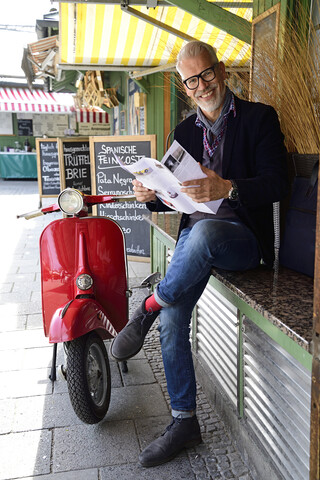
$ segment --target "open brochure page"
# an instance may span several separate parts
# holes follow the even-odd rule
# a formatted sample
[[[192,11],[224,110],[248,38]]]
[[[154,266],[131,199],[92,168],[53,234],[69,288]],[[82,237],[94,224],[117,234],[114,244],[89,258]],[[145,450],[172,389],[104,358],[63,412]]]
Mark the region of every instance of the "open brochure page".
[[[220,200],[204,203],[199,203],[195,202],[184,193],[181,192],[181,186],[182,182],[195,179],[206,178],[199,165],[187,151],[175,140],[165,155],[161,162],[155,159],[145,157],[130,165],[124,164],[119,157],[115,156],[118,162],[121,166],[132,174],[147,188],[154,190],[163,203],[178,211],[190,214],[199,211],[206,213],[216,213],[222,201]]]

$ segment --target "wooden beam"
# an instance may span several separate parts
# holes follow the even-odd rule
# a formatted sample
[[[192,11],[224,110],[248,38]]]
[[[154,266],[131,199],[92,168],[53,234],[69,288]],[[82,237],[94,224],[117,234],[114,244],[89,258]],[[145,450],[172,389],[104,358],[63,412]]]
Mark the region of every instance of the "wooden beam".
[[[251,24],[250,22],[219,7],[212,3],[210,3],[205,0],[168,0],[168,3],[178,7],[196,17],[212,25],[249,44],[251,44]]]
[[[137,18],[151,24],[152,25],[163,30],[168,32],[168,33],[183,39],[184,40],[188,41],[195,40],[194,38],[186,34],[182,31],[174,28],[154,18],[128,6],[121,6],[121,10],[136,17]]]
[[[318,179],[318,191],[317,210],[316,233],[315,264],[314,291],[313,333],[313,350],[312,373],[311,398],[310,443],[310,480],[316,480],[320,478],[320,183]]]

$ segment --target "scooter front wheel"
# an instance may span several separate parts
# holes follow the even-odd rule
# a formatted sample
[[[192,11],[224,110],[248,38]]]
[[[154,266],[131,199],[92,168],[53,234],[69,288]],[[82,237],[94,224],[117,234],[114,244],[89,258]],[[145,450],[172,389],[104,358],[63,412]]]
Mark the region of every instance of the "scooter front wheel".
[[[74,410],[77,415],[84,423],[93,424],[100,422],[106,414],[109,408],[111,388],[111,381],[110,368],[107,351],[101,338],[94,331],[84,336],[76,339],[68,343],[67,366],[67,382],[70,400]]]

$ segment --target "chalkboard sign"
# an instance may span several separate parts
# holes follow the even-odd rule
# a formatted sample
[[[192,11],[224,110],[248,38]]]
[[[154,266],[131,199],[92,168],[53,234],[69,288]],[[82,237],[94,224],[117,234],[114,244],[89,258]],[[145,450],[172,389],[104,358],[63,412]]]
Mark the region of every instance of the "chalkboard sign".
[[[77,189],[86,194],[91,194],[91,179],[90,156],[89,138],[88,137],[60,139],[59,138],[58,143],[61,185],[61,190],[68,187]]]
[[[32,119],[19,119],[17,120],[18,124],[18,135],[21,136],[33,136],[33,123]]]
[[[93,159],[92,170],[92,184],[94,194],[120,195],[133,195],[132,184],[133,176],[122,168],[113,156],[117,154],[125,163],[130,164],[135,162],[142,157],[155,157],[156,153],[156,135],[130,136],[90,137],[90,145],[91,159]],[[127,254],[137,257],[150,257],[150,226],[142,217],[151,215],[145,204],[135,201],[121,201],[114,203],[97,206],[97,215],[107,216],[119,223],[125,234]]]
[[[41,139],[37,138],[36,141],[37,161],[38,181],[40,197],[52,197],[57,196],[60,192],[60,175],[59,170],[58,147],[57,138],[45,139]]]

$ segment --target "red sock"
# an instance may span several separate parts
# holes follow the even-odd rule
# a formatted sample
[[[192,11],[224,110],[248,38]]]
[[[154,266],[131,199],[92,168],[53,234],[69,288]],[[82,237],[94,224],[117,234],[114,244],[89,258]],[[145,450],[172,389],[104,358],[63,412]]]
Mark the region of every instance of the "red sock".
[[[146,299],[145,303],[145,307],[146,311],[149,311],[151,309],[153,312],[156,311],[160,310],[163,307],[157,303],[155,299],[154,294],[153,294],[148,298]]]

